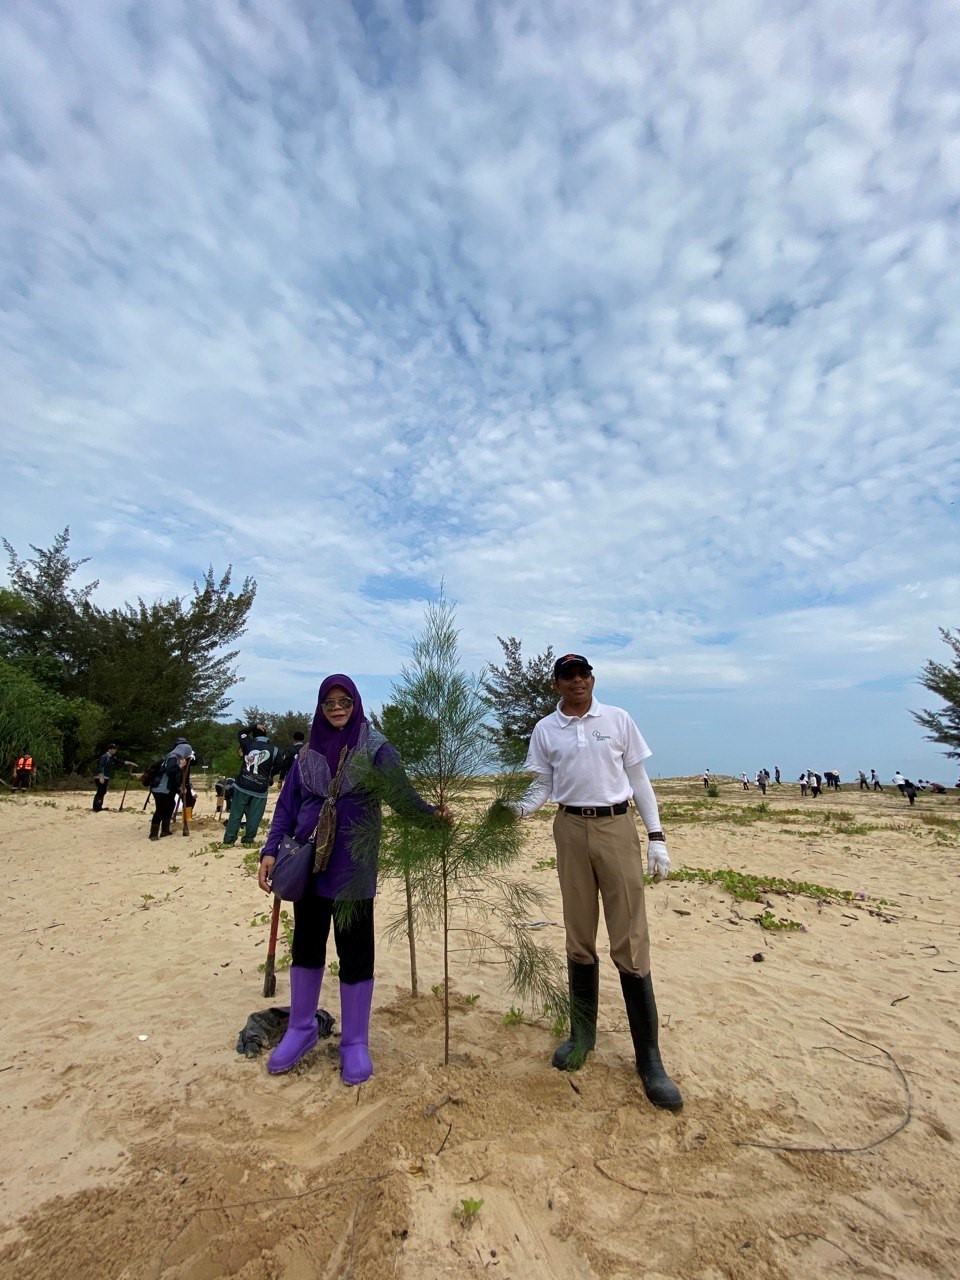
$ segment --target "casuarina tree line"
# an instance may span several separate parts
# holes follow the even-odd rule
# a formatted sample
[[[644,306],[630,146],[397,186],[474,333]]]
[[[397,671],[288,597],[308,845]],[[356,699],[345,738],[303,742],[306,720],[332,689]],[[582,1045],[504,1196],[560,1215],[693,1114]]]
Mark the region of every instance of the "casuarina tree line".
[[[243,632],[257,590],[253,578],[246,578],[239,590],[232,589],[231,567],[218,576],[211,566],[189,596],[130,603],[107,610],[92,603],[97,579],[75,587],[72,580],[88,559],[71,559],[69,528],[64,528],[49,548],[31,546],[32,556],[24,557],[5,539],[9,584],[0,590],[0,768],[6,773],[18,752],[30,749],[40,777],[63,772],[88,772],[93,759],[107,741],[118,741],[131,757],[149,753],[175,729],[216,738],[223,728],[216,719],[225,711],[238,678],[235,665],[238,650],[228,648]]]

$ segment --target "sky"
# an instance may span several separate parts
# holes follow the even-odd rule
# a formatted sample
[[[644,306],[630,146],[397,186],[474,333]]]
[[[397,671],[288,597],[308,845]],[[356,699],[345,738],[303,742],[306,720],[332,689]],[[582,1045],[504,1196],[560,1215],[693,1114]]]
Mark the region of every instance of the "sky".
[[[349,672],[372,708],[387,698],[441,583],[456,608],[463,663],[472,672],[501,657],[497,636],[520,636],[525,653],[580,651],[594,665],[599,699],[628,708],[653,749],[652,775],[868,768],[953,783],[957,770],[909,714],[940,703],[917,682],[924,662],[951,658],[937,628],[957,626],[960,361],[960,10],[947,0],[604,2],[576,0],[375,0],[365,3],[10,0],[0,12],[0,530],[23,556],[67,526],[104,606],[187,593],[209,565],[257,579],[258,595],[241,646],[237,706],[309,709],[325,673]]]

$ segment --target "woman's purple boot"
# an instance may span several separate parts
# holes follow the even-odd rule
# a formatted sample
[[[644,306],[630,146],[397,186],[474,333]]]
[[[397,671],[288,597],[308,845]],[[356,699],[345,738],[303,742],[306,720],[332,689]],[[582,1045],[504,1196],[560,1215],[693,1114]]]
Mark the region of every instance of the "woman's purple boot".
[[[369,1024],[374,981],[370,980],[353,984],[340,984],[341,1002],[341,1078],[346,1085],[359,1085],[369,1079],[374,1072],[368,1050]]]
[[[324,970],[293,966],[290,970],[291,1003],[288,1027],[283,1037],[270,1056],[267,1069],[270,1074],[284,1073],[292,1069],[318,1042],[319,1034],[316,1016]]]

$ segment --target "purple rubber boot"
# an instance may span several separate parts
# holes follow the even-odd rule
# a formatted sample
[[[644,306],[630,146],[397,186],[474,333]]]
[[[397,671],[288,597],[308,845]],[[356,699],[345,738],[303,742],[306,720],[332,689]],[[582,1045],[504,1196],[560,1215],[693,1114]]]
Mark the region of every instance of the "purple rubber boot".
[[[270,1074],[284,1073],[292,1069],[318,1042],[318,1024],[316,1016],[324,970],[293,966],[290,970],[291,1004],[288,1027],[283,1037],[270,1056],[267,1069]]]
[[[340,1047],[341,1077],[346,1085],[359,1085],[369,1079],[373,1071],[368,1049],[369,1023],[374,982],[373,979],[354,984],[340,984],[341,1000],[341,1026],[342,1030]]]

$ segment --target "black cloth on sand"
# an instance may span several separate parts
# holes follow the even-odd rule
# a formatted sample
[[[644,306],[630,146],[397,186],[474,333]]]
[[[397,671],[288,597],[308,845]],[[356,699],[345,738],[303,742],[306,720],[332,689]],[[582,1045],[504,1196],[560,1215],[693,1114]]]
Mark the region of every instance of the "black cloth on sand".
[[[290,1011],[289,1006],[264,1009],[249,1016],[244,1027],[239,1034],[236,1047],[236,1052],[248,1058],[258,1057],[264,1048],[271,1048],[279,1042],[287,1028]],[[320,1040],[331,1036],[334,1021],[333,1017],[325,1010],[319,1009],[317,1013],[318,1029]]]

